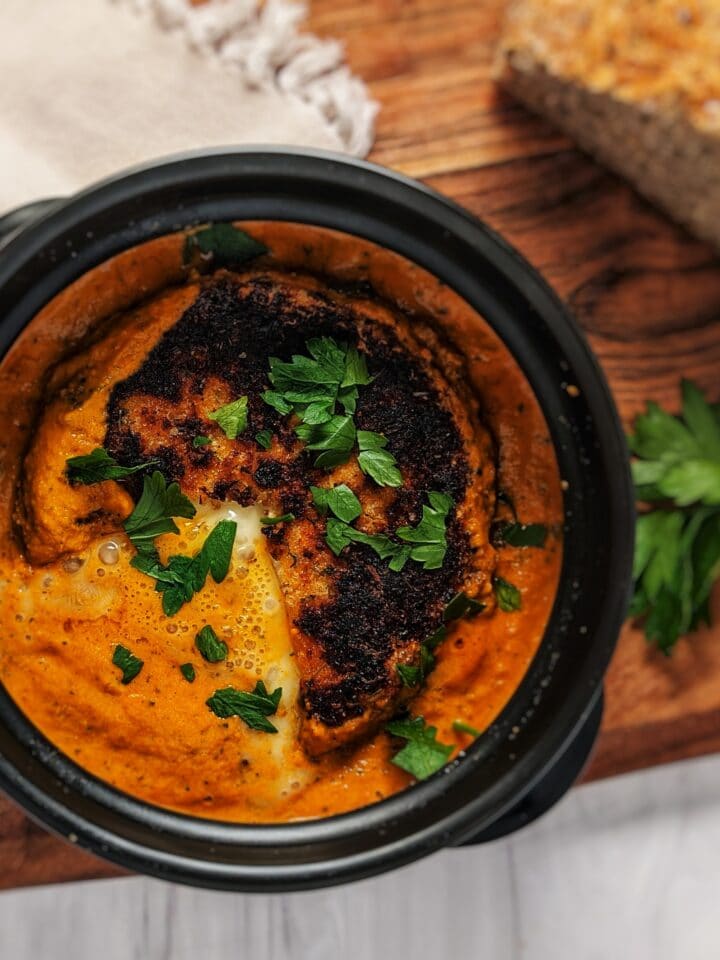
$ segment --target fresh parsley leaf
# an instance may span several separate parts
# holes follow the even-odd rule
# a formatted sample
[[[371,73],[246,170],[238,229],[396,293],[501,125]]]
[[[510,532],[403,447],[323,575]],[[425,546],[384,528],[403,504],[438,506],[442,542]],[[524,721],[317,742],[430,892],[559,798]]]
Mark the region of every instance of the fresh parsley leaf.
[[[675,417],[662,410],[657,404],[648,403],[646,413],[636,418],[634,435],[629,438],[629,446],[638,458],[631,464],[638,498],[647,502],[673,500],[678,507],[696,503],[712,506],[720,504],[720,419],[695,385],[686,379],[682,383],[682,417]]]
[[[281,523],[290,522],[296,519],[294,513],[288,513],[278,516],[264,516],[260,518],[260,523],[264,526],[273,525]]]
[[[646,412],[636,417],[634,434],[628,439],[631,450],[637,455],[632,467],[638,499],[652,505],[650,510],[640,514],[637,521],[634,566],[634,593],[630,615],[643,617],[646,638],[668,655],[679,637],[694,630],[703,622],[709,622],[709,598],[713,584],[720,576],[720,412],[706,401],[701,391],[689,381],[682,381],[682,416],[672,416],[653,403],[648,404]]]
[[[408,557],[421,563],[425,569],[437,569],[442,566],[447,548],[446,529],[446,519],[454,504],[452,498],[446,494],[431,491],[428,495],[430,505],[423,506],[422,518],[416,527],[404,526],[398,528],[397,534],[402,540],[413,544]]]
[[[402,485],[402,476],[394,456],[384,448],[387,446],[387,439],[380,434],[370,431],[358,430],[357,437],[359,450],[358,463],[363,473],[372,477],[379,486],[398,487]]]
[[[209,570],[215,582],[219,583],[224,580],[228,572],[237,530],[237,522],[228,520],[220,520],[209,533],[202,547],[201,552],[209,566]]]
[[[218,423],[228,439],[233,440],[246,429],[248,420],[248,396],[243,396],[222,406],[216,410],[207,414],[208,418]]]
[[[181,673],[185,680],[189,683],[193,683],[196,677],[195,669],[192,663],[188,662],[183,664],[179,668]]]
[[[125,532],[139,553],[155,553],[154,539],[162,534],[178,532],[178,528],[172,517],[192,518],[197,511],[189,499],[181,492],[178,484],[174,482],[168,485],[160,472],[156,471],[150,477],[144,477],[143,492],[133,511],[124,523]]]
[[[421,667],[416,665],[406,664],[398,664],[396,668],[397,673],[404,687],[410,688],[418,686],[423,678]]]
[[[393,721],[385,726],[386,731],[407,741],[405,746],[392,757],[392,762],[419,780],[425,779],[444,767],[453,751],[453,746],[444,744],[436,740],[437,728],[426,724],[422,716],[409,719]]]
[[[144,664],[144,661],[133,655],[129,649],[119,644],[115,647],[112,659],[112,663],[122,671],[121,683],[125,685],[129,684],[141,671]]]
[[[326,422],[314,424],[302,423],[297,426],[295,431],[299,438],[305,441],[308,449],[314,451],[320,451],[314,462],[315,467],[331,468],[345,462],[348,458],[355,444],[356,432],[352,417],[348,415],[334,415]]]
[[[162,593],[162,607],[166,616],[174,616],[184,604],[203,588],[209,572],[217,583],[221,582],[228,573],[237,526],[234,521],[221,520],[215,526],[206,539],[200,551],[192,558],[182,555],[171,556],[164,567],[155,553],[139,553],[131,561],[132,566],[156,580],[156,591]]]
[[[514,585],[501,577],[495,577],[493,580],[493,586],[496,599],[498,606],[504,612],[513,612],[521,609],[521,594],[519,589]]]
[[[255,440],[262,449],[266,450],[270,448],[272,441],[272,432],[268,429],[259,431],[256,435]]]
[[[212,442],[211,438],[203,435],[198,435],[193,438],[192,444],[193,448],[197,449],[208,445]]]
[[[329,510],[339,519],[346,523],[350,523],[359,517],[362,511],[360,502],[352,490],[345,483],[329,488],[323,488],[314,486],[310,487],[314,504],[319,513],[326,515]]]
[[[228,267],[237,266],[251,259],[269,252],[268,248],[231,223],[221,222],[204,227],[186,237],[183,252],[183,259],[186,264],[191,263],[196,251],[207,257],[212,257],[213,265]]]
[[[460,720],[455,720],[452,725],[454,730],[457,732],[467,734],[476,738],[480,736],[480,731],[476,728],[465,722]]]
[[[74,485],[88,485],[97,483],[107,480],[121,480],[144,469],[157,463],[156,459],[130,467],[122,466],[101,447],[97,447],[90,454],[71,457],[66,460],[66,468],[68,479]]]
[[[544,547],[547,535],[547,528],[543,525],[534,523],[525,525],[519,522],[501,522],[494,527],[492,540],[496,546],[508,545],[518,547]]]
[[[277,733],[277,728],[266,718],[276,713],[282,694],[282,688],[276,688],[271,694],[267,691],[264,682],[259,680],[252,693],[239,690],[231,686],[218,690],[205,702],[216,716],[224,719],[237,715],[249,728],[270,733]]]
[[[275,391],[269,390],[264,392],[261,396],[265,403],[273,408],[282,415],[289,415],[293,410],[293,405],[289,402],[279,393]]]
[[[228,651],[228,647],[226,643],[218,637],[211,625],[205,625],[197,634],[195,638],[195,644],[202,657],[207,661],[213,663],[219,662],[227,658]]]
[[[443,613],[443,621],[446,623],[459,619],[465,616],[471,617],[481,612],[485,609],[485,604],[469,596],[461,591],[452,598],[447,605]]]
[[[359,543],[367,546],[374,550],[381,559],[395,558],[404,548],[400,545],[395,543],[387,536],[383,534],[377,535],[369,535],[355,528],[336,518],[332,517],[327,520],[326,529],[326,541],[331,550],[337,555],[347,546],[351,543]]]

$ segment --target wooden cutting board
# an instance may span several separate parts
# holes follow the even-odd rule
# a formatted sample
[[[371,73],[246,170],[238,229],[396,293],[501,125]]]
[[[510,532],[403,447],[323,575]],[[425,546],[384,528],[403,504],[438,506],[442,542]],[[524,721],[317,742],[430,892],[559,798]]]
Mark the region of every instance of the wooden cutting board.
[[[710,249],[667,221],[629,188],[574,149],[567,139],[497,90],[490,74],[502,7],[502,0],[313,0],[310,28],[346,41],[351,67],[368,81],[381,106],[373,160],[423,180],[473,212],[507,237],[543,274],[574,312],[601,361],[626,422],[651,398],[676,408],[679,377],[688,375],[720,400],[720,258]],[[648,648],[640,631],[626,627],[606,681],[606,708],[599,742],[585,779],[602,777],[720,749],[720,597],[715,598],[716,627],[681,642],[670,660]],[[115,874],[119,871],[47,835],[8,802],[0,798],[0,887]]]

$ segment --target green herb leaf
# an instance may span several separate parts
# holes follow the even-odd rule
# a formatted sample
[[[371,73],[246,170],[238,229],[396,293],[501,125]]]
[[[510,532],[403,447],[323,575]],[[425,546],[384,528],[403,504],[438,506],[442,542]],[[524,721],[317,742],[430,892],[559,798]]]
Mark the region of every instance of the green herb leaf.
[[[129,649],[119,644],[115,647],[112,659],[112,663],[122,671],[121,683],[125,685],[129,684],[140,672],[145,662],[134,655],[133,655]]]
[[[193,683],[196,677],[195,669],[192,663],[188,662],[183,664],[179,668],[181,673],[185,680],[189,683]]]
[[[290,522],[296,519],[294,513],[288,513],[278,516],[264,516],[260,518],[260,523],[264,526],[273,525],[281,523]]]
[[[270,733],[277,733],[277,728],[266,718],[276,713],[282,694],[282,688],[276,688],[271,695],[267,690],[264,683],[261,679],[252,693],[239,690],[231,686],[218,690],[206,701],[207,705],[216,716],[224,719],[237,715],[249,728]]]
[[[218,638],[213,628],[209,625],[205,625],[197,634],[195,638],[195,643],[198,650],[205,660],[212,663],[219,662],[226,659],[228,652],[228,646],[224,641]]]
[[[246,429],[248,420],[248,396],[242,396],[236,400],[222,406],[216,410],[207,414],[208,418],[218,423],[228,439],[233,440]]]
[[[269,390],[264,392],[261,396],[264,402],[275,409],[282,415],[289,415],[293,410],[293,405],[284,399],[282,395],[275,391]]]
[[[521,609],[521,594],[519,589],[511,583],[501,577],[495,577],[493,580],[494,591],[498,606],[504,612],[513,612]]]
[[[431,491],[428,495],[430,506],[423,506],[422,518],[416,527],[403,526],[397,529],[397,535],[403,540],[412,544],[409,557],[423,564],[424,569],[437,569],[442,566],[447,548],[446,529],[446,519],[454,504],[452,498],[445,494]]]
[[[508,523],[504,522],[497,525],[493,533],[493,540],[495,544],[500,546],[504,544],[517,547],[544,547],[547,535],[547,528],[540,524],[524,524],[517,522]]]
[[[403,738],[407,741],[406,745],[392,758],[392,762],[419,780],[425,779],[444,767],[453,751],[453,746],[441,743],[436,739],[437,729],[433,726],[427,725],[421,716],[410,719],[393,721],[387,724],[385,728],[391,735]]]
[[[485,604],[469,596],[461,591],[452,598],[447,605],[443,613],[443,620],[446,623],[459,619],[465,616],[471,617],[481,612],[485,609]]]
[[[295,431],[299,438],[305,442],[309,450],[321,451],[315,460],[314,465],[318,467],[330,468],[346,462],[355,443],[356,433],[354,423],[350,415],[334,415],[326,422],[318,424],[312,424],[302,423],[297,426]]]
[[[272,441],[272,432],[268,429],[259,431],[256,435],[255,440],[261,448],[266,450],[270,448]]]
[[[215,582],[219,583],[224,580],[228,572],[237,530],[237,522],[228,520],[220,520],[213,528],[207,537],[201,550],[204,560],[208,562],[210,572]]]
[[[97,447],[89,454],[69,458],[65,461],[68,480],[73,484],[89,485],[108,480],[120,480],[158,463],[154,460],[130,467],[121,466],[103,447]]]
[[[682,417],[672,416],[653,403],[648,404],[646,412],[636,418],[634,434],[628,443],[637,456],[632,466],[638,498],[655,505],[653,509],[638,516],[633,576],[635,586],[630,615],[643,617],[646,638],[668,655],[680,636],[696,629],[701,622],[709,622],[709,597],[713,584],[720,576],[720,414],[717,408],[707,402],[698,387],[688,381],[682,381]]]
[[[200,551],[192,558],[182,555],[171,556],[164,567],[155,553],[139,553],[131,561],[132,566],[156,580],[156,591],[162,593],[162,607],[166,616],[174,616],[186,602],[204,587],[209,572],[218,584],[228,573],[237,526],[234,521],[221,520],[215,526],[206,539]]]
[[[384,448],[387,446],[387,439],[380,434],[370,431],[359,430],[356,435],[360,452],[358,456],[358,463],[363,473],[370,476],[381,486],[398,487],[402,485],[402,476],[394,456]]]
[[[211,444],[212,441],[210,437],[199,435],[193,438],[192,444],[193,448],[197,449],[205,446]]]
[[[460,720],[455,720],[452,725],[454,730],[457,732],[467,734],[476,738],[480,736],[480,731],[476,728]]]
[[[396,670],[402,682],[403,686],[410,688],[418,686],[423,678],[421,667],[416,665],[404,664],[398,664]]]
[[[183,252],[183,257],[186,264],[191,262],[196,250],[206,256],[211,256],[215,266],[233,267],[268,252],[267,247],[230,223],[216,223],[200,229],[186,237]]]
[[[352,490],[345,483],[329,488],[323,488],[314,486],[310,487],[314,504],[319,513],[326,515],[329,510],[339,519],[346,523],[350,523],[359,517],[362,511],[360,502]]]
[[[152,476],[144,478],[143,492],[133,511],[124,524],[124,528],[129,538],[139,553],[154,553],[154,538],[166,533],[177,533],[178,529],[172,517],[192,518],[197,513],[191,501],[181,492],[177,483],[167,484],[164,477],[159,471],[155,471]]]

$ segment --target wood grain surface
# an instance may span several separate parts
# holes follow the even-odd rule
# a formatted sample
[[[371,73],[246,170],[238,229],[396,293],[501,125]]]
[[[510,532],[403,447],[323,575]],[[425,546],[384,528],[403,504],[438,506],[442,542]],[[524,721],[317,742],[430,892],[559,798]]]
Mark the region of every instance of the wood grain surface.
[[[587,334],[605,370],[621,412],[628,423],[650,398],[676,408],[680,376],[690,376],[720,400],[720,261],[714,251],[669,222],[628,187],[573,148],[563,136],[498,90],[492,80],[492,63],[503,3],[491,0],[313,0],[310,27],[318,33],[345,39],[351,67],[366,79],[381,105],[377,141],[370,159],[423,180],[471,210],[512,242],[559,292]],[[606,707],[601,735],[586,780],[720,749],[720,626],[681,641],[670,660],[648,648],[639,629],[625,627],[606,682]],[[0,887],[109,875],[120,872],[47,835],[0,797]],[[720,624],[720,598],[715,597],[715,620]]]

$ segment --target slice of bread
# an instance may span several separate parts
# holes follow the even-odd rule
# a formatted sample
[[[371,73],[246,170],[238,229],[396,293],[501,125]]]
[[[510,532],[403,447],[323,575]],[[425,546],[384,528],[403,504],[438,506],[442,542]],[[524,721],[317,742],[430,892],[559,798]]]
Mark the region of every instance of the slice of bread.
[[[720,0],[512,0],[508,7],[495,70],[500,83],[530,107],[554,121],[584,149],[627,178],[643,193],[700,237],[720,246]]]

